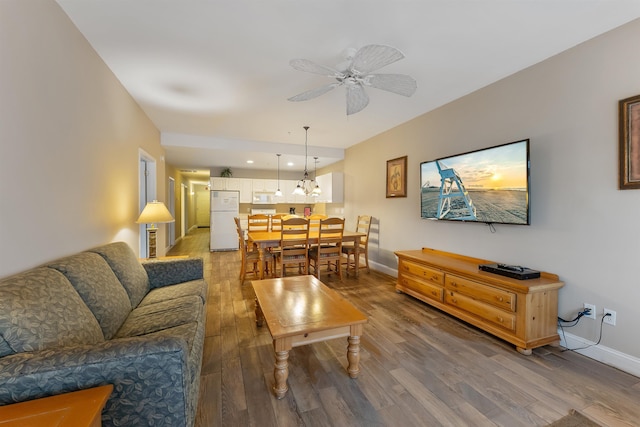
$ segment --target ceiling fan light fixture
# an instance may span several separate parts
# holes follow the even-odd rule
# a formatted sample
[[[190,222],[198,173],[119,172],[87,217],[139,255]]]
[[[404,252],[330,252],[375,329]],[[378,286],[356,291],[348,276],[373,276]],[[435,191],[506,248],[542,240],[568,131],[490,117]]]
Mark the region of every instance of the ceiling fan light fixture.
[[[344,62],[338,65],[337,69],[320,65],[305,59],[292,59],[289,64],[296,70],[327,76],[336,80],[334,82],[302,93],[287,99],[294,102],[310,100],[330,91],[336,87],[344,85],[346,90],[347,115],[355,114],[365,108],[370,101],[364,90],[365,86],[379,89],[409,97],[417,90],[417,83],[412,77],[402,74],[371,74],[376,70],[404,58],[404,54],[397,49],[389,46],[372,44],[365,46],[358,50]]]

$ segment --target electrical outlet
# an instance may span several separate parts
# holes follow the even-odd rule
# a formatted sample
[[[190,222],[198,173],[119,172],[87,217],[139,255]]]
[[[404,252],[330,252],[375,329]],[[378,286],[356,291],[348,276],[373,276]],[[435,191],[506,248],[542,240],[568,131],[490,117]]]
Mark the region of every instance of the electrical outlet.
[[[590,313],[585,315],[584,317],[594,319],[595,321],[596,317],[596,306],[592,304],[584,303],[583,307],[585,308],[583,309],[590,309]]]
[[[607,308],[604,308],[604,323],[614,326],[616,325],[616,312]],[[606,315],[609,314],[609,316]]]

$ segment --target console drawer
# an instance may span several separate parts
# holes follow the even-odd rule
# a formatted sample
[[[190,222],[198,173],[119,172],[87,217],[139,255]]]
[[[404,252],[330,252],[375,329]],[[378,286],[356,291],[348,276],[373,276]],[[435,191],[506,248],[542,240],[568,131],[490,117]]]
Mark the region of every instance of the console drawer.
[[[513,312],[516,310],[516,294],[511,292],[495,288],[479,283],[453,275],[447,274],[445,280],[445,288],[449,289],[456,292],[487,303],[499,308]]]
[[[418,264],[409,261],[401,260],[399,268],[399,272],[411,274],[438,284],[443,285],[444,283],[444,273],[438,270],[434,269]]]
[[[445,302],[450,305],[457,307],[463,310],[478,316],[487,321],[511,331],[515,331],[516,317],[514,313],[509,313],[485,303],[459,293],[448,290],[445,293]]]
[[[441,302],[443,301],[444,289],[443,287],[432,284],[426,281],[419,280],[405,275],[400,275],[398,279],[400,285],[407,288],[417,292],[427,298]]]

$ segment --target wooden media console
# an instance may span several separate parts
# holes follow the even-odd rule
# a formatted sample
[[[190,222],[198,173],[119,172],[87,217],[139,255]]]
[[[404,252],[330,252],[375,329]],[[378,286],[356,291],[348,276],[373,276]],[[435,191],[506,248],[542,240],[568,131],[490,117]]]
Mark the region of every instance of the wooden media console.
[[[494,262],[426,248],[421,250],[397,251],[398,263],[398,276],[396,291],[408,294],[479,328],[514,345],[521,354],[530,355],[533,348],[560,342],[557,332],[558,290],[564,285],[555,274],[542,272],[538,279],[519,280],[480,270],[479,265]]]

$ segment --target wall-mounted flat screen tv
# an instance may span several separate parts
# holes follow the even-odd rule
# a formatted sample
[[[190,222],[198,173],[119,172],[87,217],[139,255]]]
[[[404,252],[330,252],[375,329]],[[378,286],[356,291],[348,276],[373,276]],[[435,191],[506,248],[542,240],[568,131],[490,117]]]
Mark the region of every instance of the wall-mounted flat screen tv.
[[[421,192],[421,217],[425,219],[476,222],[491,224],[507,224],[530,225],[530,208],[529,204],[530,178],[529,139],[514,142],[421,163],[420,168]]]

